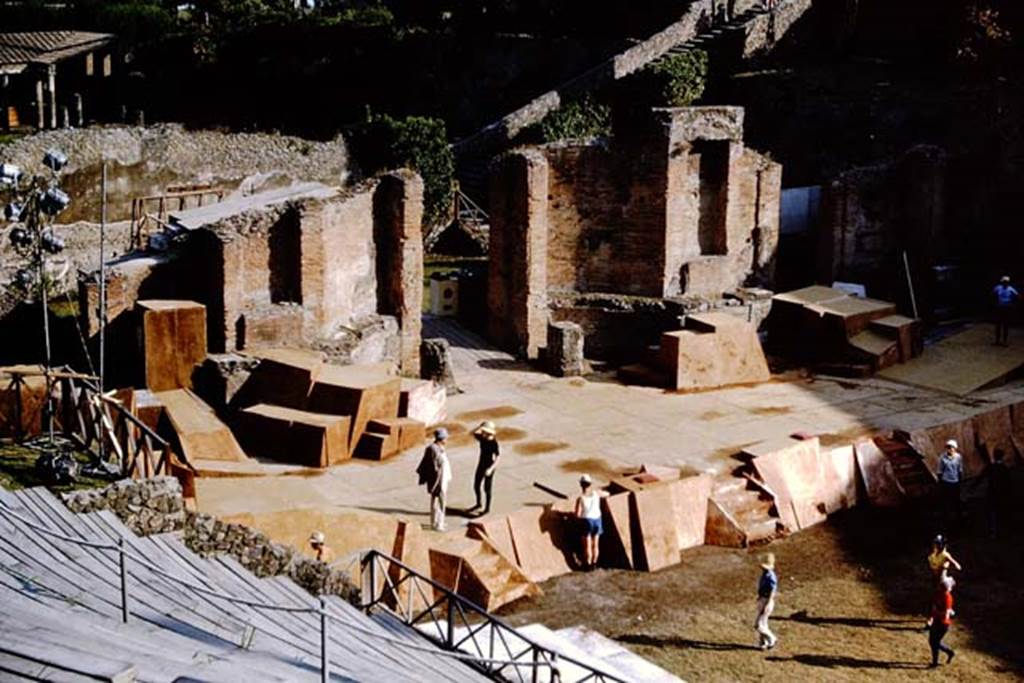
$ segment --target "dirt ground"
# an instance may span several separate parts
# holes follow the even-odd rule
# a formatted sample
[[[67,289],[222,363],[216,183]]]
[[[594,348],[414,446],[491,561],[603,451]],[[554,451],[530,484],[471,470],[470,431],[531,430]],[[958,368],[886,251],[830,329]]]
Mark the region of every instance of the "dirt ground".
[[[957,617],[946,642],[958,652],[952,664],[929,670],[930,655],[923,627],[930,586],[925,558],[931,537],[942,524],[925,505],[891,511],[861,508],[834,516],[826,523],[761,548],[738,550],[706,546],[684,552],[682,564],[653,574],[608,570],[562,576],[543,585],[545,595],[511,604],[501,613],[514,625],[541,622],[553,629],[584,623],[688,681],[751,681],[945,680],[962,681],[1019,680],[1024,676],[1024,637],[1020,628],[1024,612],[1024,514],[1015,519],[1012,531],[993,538],[987,528],[985,509],[975,505],[949,533],[952,553],[965,566],[955,593]],[[775,552],[780,579],[780,592],[772,625],[780,644],[770,652],[757,651],[753,626],[759,556],[768,551]]]

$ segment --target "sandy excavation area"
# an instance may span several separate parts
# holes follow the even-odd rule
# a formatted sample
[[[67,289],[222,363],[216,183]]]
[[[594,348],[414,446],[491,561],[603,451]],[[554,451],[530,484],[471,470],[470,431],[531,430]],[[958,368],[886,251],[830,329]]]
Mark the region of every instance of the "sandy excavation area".
[[[683,563],[653,574],[608,570],[562,576],[543,584],[544,595],[511,604],[499,612],[514,625],[541,622],[554,629],[582,623],[616,640],[687,681],[926,681],[1009,681],[1024,678],[1024,641],[1019,624],[1024,611],[1024,550],[1023,515],[1018,515],[1014,532],[990,539],[983,509],[972,509],[972,518],[950,533],[952,551],[965,567],[955,593],[957,618],[946,642],[958,652],[952,664],[933,672],[923,624],[929,578],[925,558],[937,522],[925,503],[916,507],[887,512],[861,508],[834,516],[828,522],[762,548],[738,550],[706,546],[683,552]],[[781,587],[772,624],[780,644],[767,654],[756,649],[753,626],[758,557],[768,549],[776,554]],[[1024,481],[1017,477],[1018,492],[1024,493]]]

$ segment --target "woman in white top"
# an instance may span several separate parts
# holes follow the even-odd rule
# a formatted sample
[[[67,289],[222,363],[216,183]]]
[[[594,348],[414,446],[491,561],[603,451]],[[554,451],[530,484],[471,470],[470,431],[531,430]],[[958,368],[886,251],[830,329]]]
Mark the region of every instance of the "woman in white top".
[[[589,475],[585,474],[580,478],[581,494],[577,499],[575,506],[575,515],[584,523],[583,534],[584,569],[593,569],[597,564],[599,549],[599,537],[603,531],[601,507],[601,498],[608,494],[603,491],[595,490],[592,485],[592,481]]]

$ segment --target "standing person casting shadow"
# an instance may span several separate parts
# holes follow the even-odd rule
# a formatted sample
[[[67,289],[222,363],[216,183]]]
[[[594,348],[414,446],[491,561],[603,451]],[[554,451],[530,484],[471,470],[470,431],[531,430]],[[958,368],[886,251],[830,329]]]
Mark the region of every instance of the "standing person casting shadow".
[[[946,441],[944,450],[939,459],[936,474],[939,490],[939,496],[940,514],[948,520],[955,520],[959,518],[961,509],[961,484],[964,475],[963,458],[959,451],[957,440],[951,439]]]
[[[448,437],[448,430],[442,427],[434,431],[434,440],[426,449],[417,470],[420,485],[425,485],[431,497],[431,528],[437,531],[445,531],[445,512],[447,497],[447,491],[452,478],[451,466],[445,448],[445,443]]]
[[[1019,298],[1019,292],[1011,285],[1009,276],[1003,276],[993,290],[995,301],[995,345],[1008,346],[1009,329],[1012,322],[1015,306]]]
[[[778,579],[775,570],[775,558],[773,554],[768,553],[761,564],[762,571],[758,584],[757,616],[755,622],[755,626],[759,639],[759,648],[763,650],[771,650],[777,643],[777,638],[770,628],[769,619],[774,609],[776,592],[778,587]]]
[[[950,663],[955,655],[955,651],[941,642],[948,632],[954,616],[952,591],[955,583],[952,577],[945,576],[942,581],[938,584],[927,626],[932,659],[930,666],[936,668],[939,664],[939,651],[946,653],[946,664]]]
[[[489,513],[491,509],[493,479],[500,454],[499,444],[496,435],[496,427],[493,421],[484,421],[473,433],[479,444],[479,457],[474,479],[474,490],[476,498],[476,502],[470,512],[482,510],[481,515]],[[482,505],[481,501],[485,499],[486,503]]]
[[[582,522],[583,568],[586,571],[594,569],[597,564],[599,552],[599,538],[603,531],[601,505],[601,498],[607,496],[606,492],[594,489],[591,477],[587,474],[583,474],[580,479],[581,494],[577,499],[575,505],[575,516]]]

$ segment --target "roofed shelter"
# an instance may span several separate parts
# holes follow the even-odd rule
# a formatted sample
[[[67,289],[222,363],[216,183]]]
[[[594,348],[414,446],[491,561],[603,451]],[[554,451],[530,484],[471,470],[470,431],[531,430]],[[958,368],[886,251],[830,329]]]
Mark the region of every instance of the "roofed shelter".
[[[110,88],[108,78],[112,76],[115,35],[76,31],[40,31],[36,32],[0,33],[0,131],[30,126],[40,129],[84,123],[86,106],[83,100],[88,96],[96,108],[105,98],[105,91]]]

